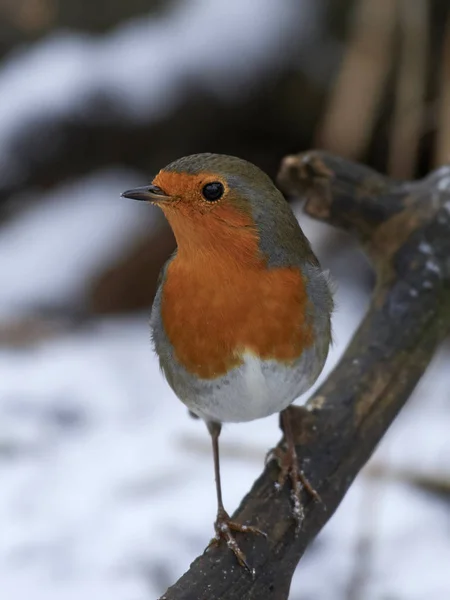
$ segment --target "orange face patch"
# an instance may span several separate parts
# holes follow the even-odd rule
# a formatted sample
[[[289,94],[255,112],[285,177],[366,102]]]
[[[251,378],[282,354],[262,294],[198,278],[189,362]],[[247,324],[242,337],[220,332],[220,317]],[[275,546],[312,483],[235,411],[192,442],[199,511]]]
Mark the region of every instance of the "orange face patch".
[[[203,173],[196,175],[161,171],[152,182],[172,198],[160,205],[173,230],[177,243],[179,257],[189,261],[192,256],[213,253],[219,261],[224,257],[229,261],[233,256],[250,263],[261,261],[258,244],[258,235],[256,226],[251,215],[250,207],[237,198],[222,179],[215,174]],[[201,197],[203,185],[219,180],[224,186],[224,196],[216,202],[209,202]]]
[[[213,173],[207,172],[202,172],[195,175],[181,172],[161,170],[154,179],[153,183],[162,189],[165,193],[174,198],[175,202],[180,201],[184,204],[207,210],[211,209],[212,204],[203,198],[202,193],[202,189],[206,184],[214,182],[220,182],[225,188],[224,199],[229,191],[225,179]]]

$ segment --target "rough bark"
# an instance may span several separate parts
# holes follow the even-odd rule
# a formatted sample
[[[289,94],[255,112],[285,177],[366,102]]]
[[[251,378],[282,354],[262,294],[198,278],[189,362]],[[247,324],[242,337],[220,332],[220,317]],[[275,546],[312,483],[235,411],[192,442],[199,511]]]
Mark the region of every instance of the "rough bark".
[[[254,578],[236,564],[235,558],[225,546],[212,550],[195,559],[190,570],[161,597],[166,600],[233,599],[286,600],[295,568],[306,548],[332,515],[354,479],[415,387],[439,344],[450,330],[450,167],[443,167],[421,181],[409,183],[394,182],[363,166],[319,152],[309,152],[283,160],[279,179],[280,185],[291,194],[306,196],[306,213],[357,234],[376,268],[377,281],[369,310],[338,365],[325,382],[303,408],[294,408],[296,440],[303,470],[322,498],[321,504],[304,495],[305,518],[301,532],[295,537],[288,487],[279,492],[275,491],[276,465],[269,463],[233,516],[241,523],[251,522],[267,532],[268,538],[240,535],[239,543],[256,571]]]

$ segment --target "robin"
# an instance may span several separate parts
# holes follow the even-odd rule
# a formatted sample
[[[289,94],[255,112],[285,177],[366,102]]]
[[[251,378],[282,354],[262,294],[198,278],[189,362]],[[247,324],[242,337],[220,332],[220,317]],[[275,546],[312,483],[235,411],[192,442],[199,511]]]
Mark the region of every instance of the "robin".
[[[246,422],[280,412],[287,450],[278,449],[271,455],[278,459],[281,468],[279,486],[289,477],[292,484],[295,518],[301,520],[301,486],[317,497],[299,469],[288,409],[291,403],[313,385],[324,366],[331,339],[331,317],[333,302],[329,281],[287,202],[268,176],[253,164],[232,156],[212,154],[196,154],[179,159],[162,169],[150,185],[126,191],[122,196],[155,204],[162,209],[175,235],[178,248],[162,269],[151,315],[152,340],[163,372],[174,392],[193,414],[204,420],[212,438],[218,509],[213,542],[226,541],[241,565],[248,567],[246,559],[235,538],[234,532],[264,533],[255,527],[232,521],[222,504],[219,459],[219,437],[222,422]]]

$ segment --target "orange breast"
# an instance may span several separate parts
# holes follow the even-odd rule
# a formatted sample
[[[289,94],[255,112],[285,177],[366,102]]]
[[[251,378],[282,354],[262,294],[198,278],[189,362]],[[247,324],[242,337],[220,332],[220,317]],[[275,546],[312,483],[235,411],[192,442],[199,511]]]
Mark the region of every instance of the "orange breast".
[[[217,264],[205,257],[200,261],[192,262],[177,257],[169,264],[163,289],[161,309],[164,327],[179,362],[190,372],[205,379],[216,378],[242,363],[242,353],[250,351],[262,359],[275,359],[288,363],[297,359],[306,347],[311,346],[314,340],[311,319],[308,309],[304,278],[298,268],[290,267],[267,270],[263,264],[244,269],[236,269],[236,265]]]

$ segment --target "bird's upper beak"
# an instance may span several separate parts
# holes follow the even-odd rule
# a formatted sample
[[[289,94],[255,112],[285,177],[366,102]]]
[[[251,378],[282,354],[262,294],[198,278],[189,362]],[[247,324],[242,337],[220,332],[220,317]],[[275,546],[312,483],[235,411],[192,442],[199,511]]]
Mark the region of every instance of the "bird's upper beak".
[[[151,184],[146,186],[132,189],[126,191],[121,194],[122,197],[143,201],[151,202],[156,203],[170,199],[170,198],[162,189],[155,185]]]

